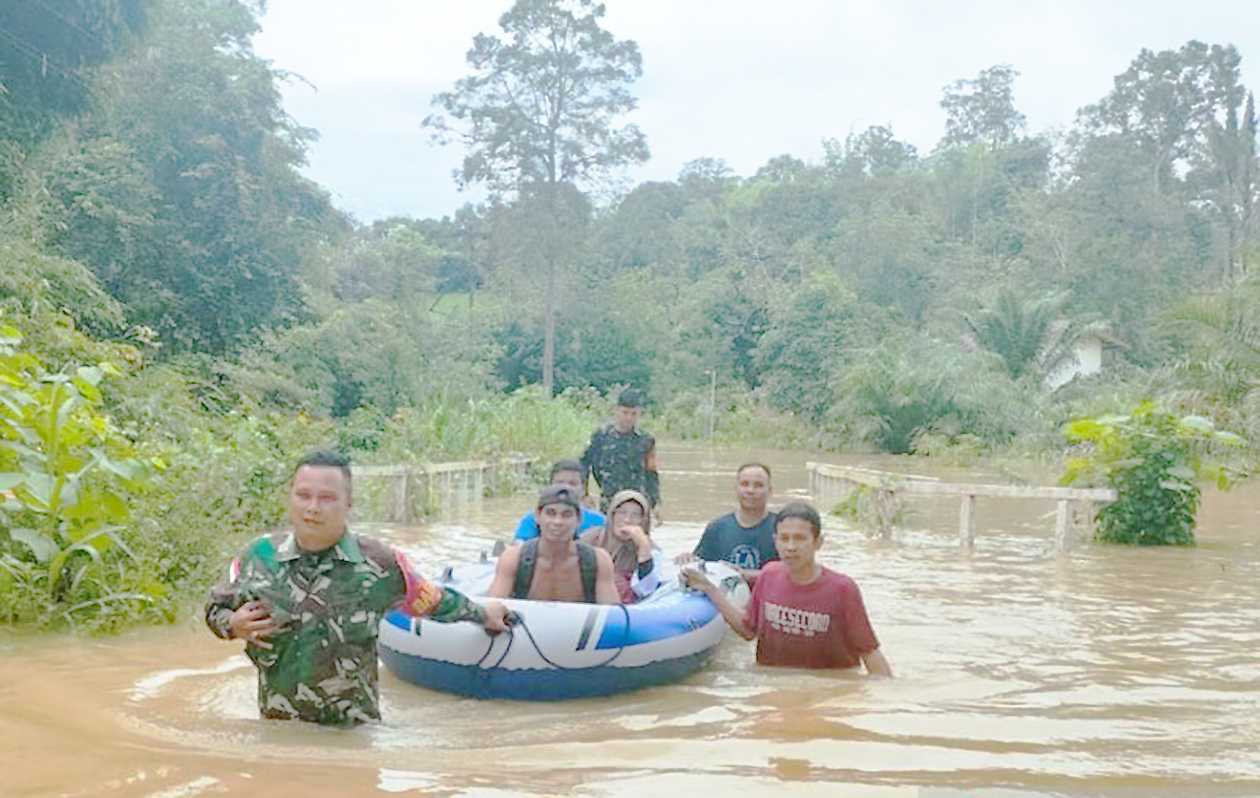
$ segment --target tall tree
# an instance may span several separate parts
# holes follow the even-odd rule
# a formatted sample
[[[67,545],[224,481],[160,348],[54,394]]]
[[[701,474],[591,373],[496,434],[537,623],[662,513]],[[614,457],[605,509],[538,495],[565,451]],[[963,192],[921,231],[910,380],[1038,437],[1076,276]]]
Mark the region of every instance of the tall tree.
[[[945,145],[957,145],[984,144],[993,149],[1013,142],[1024,128],[1026,119],[1014,106],[1013,82],[1019,73],[1009,65],[997,65],[981,71],[974,80],[958,80],[946,87],[940,105],[947,112]]]
[[[1249,271],[1249,252],[1260,202],[1260,161],[1257,157],[1257,120],[1253,93],[1248,92],[1244,106],[1231,104],[1227,107],[1224,120],[1210,119],[1206,127],[1205,145],[1194,159],[1195,167],[1186,177],[1199,201],[1225,229],[1224,267],[1221,273],[1226,283],[1246,277]]]
[[[498,20],[504,36],[477,34],[466,59],[473,73],[457,81],[453,90],[436,95],[432,103],[442,111],[429,116],[424,123],[443,145],[456,137],[468,150],[455,178],[460,185],[483,184],[496,194],[531,194],[551,213],[554,229],[560,229],[565,184],[583,188],[605,181],[617,168],[648,159],[645,135],[633,124],[617,127],[616,118],[636,108],[636,101],[626,87],[642,74],[641,56],[635,41],[619,41],[599,25],[606,7],[588,0],[519,0]],[[565,253],[550,245],[540,252],[544,279],[544,348],[542,370],[543,389],[550,395],[554,384],[556,288]]]
[[[1213,120],[1223,118],[1229,108],[1238,108],[1246,92],[1239,82],[1241,57],[1234,46],[1207,45],[1198,41],[1190,41],[1178,50],[1153,51],[1142,49],[1125,72],[1115,77],[1113,90],[1100,102],[1082,109],[1079,118],[1091,136],[1117,135],[1135,144],[1146,155],[1152,187],[1156,192],[1169,190],[1176,182],[1178,166],[1185,165],[1203,141]]]
[[[945,87],[940,105],[946,111],[946,134],[941,143],[940,152],[944,158],[943,167],[960,167],[962,173],[949,180],[953,202],[948,204],[957,228],[973,246],[981,247],[986,237],[982,228],[990,210],[1000,214],[1005,203],[1006,184],[1010,167],[1022,160],[1030,160],[1029,166],[1036,164],[1038,151],[1048,157],[1048,148],[1036,141],[1022,138],[1026,120],[1014,105],[1013,83],[1019,73],[1010,65],[997,65],[981,71],[975,79],[957,81]],[[991,239],[991,253],[998,256],[1002,245]],[[1021,144],[1028,156],[1013,152]],[[1016,155],[1006,163],[1008,154]]]
[[[853,177],[862,175],[879,176],[894,174],[914,163],[918,157],[915,146],[897,140],[891,128],[886,126],[871,126],[859,134],[850,133],[843,142],[831,137],[823,141],[825,168],[836,176]]]

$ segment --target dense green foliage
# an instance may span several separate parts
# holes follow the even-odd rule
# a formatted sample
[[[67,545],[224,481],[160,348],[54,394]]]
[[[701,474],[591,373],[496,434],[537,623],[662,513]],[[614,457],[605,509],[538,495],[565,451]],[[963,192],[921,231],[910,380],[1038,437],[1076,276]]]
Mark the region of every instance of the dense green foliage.
[[[54,373],[47,372],[39,358],[18,348],[22,337],[16,327],[0,327],[0,486],[4,499],[0,506],[0,529],[4,530],[11,551],[0,553],[0,589],[0,600],[13,595],[15,586],[25,591],[37,590],[68,605],[66,614],[107,601],[150,601],[166,587],[153,581],[137,592],[121,593],[112,590],[101,570],[108,567],[101,556],[116,548],[133,557],[121,535],[131,519],[130,498],[144,486],[149,467],[165,465],[155,457],[150,463],[140,458],[129,440],[98,409],[103,397],[99,387],[106,374],[119,374],[110,362]],[[18,607],[0,605],[0,617],[20,615]]]
[[[603,29],[604,7],[588,0],[517,0],[500,20],[500,33],[474,39],[466,77],[435,98],[429,130],[465,146],[460,182],[489,185],[493,197],[441,219],[392,218],[361,225],[332,207],[326,191],[299,174],[314,134],[285,115],[277,86],[288,77],[251,50],[262,4],[245,0],[15,0],[0,9],[0,305],[4,326],[3,449],[0,453],[0,617],[103,627],[170,618],[245,535],[280,521],[290,462],[309,445],[337,443],[360,462],[428,461],[504,455],[573,456],[623,384],[648,389],[649,427],[660,435],[788,446],[909,452],[958,460],[998,450],[1060,453],[1069,419],[1116,414],[1151,396],[1178,417],[1200,416],[1260,442],[1260,299],[1252,268],[1260,248],[1260,176],[1255,108],[1234,48],[1191,42],[1175,50],[1142,52],[1064,136],[1031,132],[1018,106],[1017,69],[1000,64],[943,87],[944,132],[931,152],[921,152],[881,125],[823,141],[820,161],[776,154],[751,175],[735,175],[715,153],[687,164],[675,179],[612,190],[616,169],[648,157],[631,90],[644,67],[636,44]],[[1165,440],[1115,424],[1115,444],[1193,461],[1182,427],[1152,423]],[[1085,344],[1102,347],[1102,373],[1059,382]],[[1147,486],[1185,477],[1165,469],[1132,476]],[[1193,516],[1187,490],[1169,517]]]
[[[148,6],[146,0],[13,0],[0,5],[0,200],[6,200],[13,188],[13,180],[26,151],[53,131],[58,121],[73,117],[88,106],[92,89],[84,68],[98,65],[123,52],[145,26]]]
[[[1140,405],[1129,415],[1080,419],[1069,425],[1065,433],[1069,441],[1088,446],[1088,454],[1070,458],[1061,483],[1072,484],[1089,479],[1100,480],[1117,491],[1118,500],[1104,506],[1098,515],[1096,537],[1103,542],[1149,545],[1193,545],[1195,520],[1201,496],[1198,480],[1210,477],[1222,490],[1230,484],[1227,470],[1221,465],[1209,466],[1203,459],[1203,450],[1212,444],[1236,446],[1243,442],[1238,436],[1217,430],[1209,419],[1197,416],[1178,417],[1148,402]]]

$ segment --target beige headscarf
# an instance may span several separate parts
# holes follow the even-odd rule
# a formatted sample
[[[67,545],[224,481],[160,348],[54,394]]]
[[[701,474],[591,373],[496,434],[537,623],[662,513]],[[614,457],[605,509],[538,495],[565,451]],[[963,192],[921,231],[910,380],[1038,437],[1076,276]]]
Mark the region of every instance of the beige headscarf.
[[[631,541],[618,539],[610,529],[616,509],[627,501],[633,501],[639,504],[644,511],[643,529],[650,537],[651,531],[651,506],[648,500],[642,493],[632,490],[621,490],[613,496],[606,519],[605,526],[593,529],[581,536],[581,541],[590,545],[605,549],[611,556],[617,573],[626,576],[634,572],[638,565],[638,556],[635,544]]]

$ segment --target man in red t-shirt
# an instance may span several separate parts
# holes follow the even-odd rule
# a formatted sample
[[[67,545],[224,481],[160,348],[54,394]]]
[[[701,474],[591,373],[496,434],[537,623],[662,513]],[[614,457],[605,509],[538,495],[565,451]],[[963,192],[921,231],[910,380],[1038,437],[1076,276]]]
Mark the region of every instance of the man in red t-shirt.
[[[822,543],[821,520],[817,511],[805,502],[791,502],[779,511],[775,527],[775,543],[780,559],[763,567],[745,612],[741,613],[700,571],[689,569],[683,572],[688,585],[707,593],[730,626],[746,640],[756,639],[758,664],[812,668],[850,668],[862,663],[871,675],[892,676],[891,669],[872,630],[858,587],[852,579],[818,564],[815,556]]]

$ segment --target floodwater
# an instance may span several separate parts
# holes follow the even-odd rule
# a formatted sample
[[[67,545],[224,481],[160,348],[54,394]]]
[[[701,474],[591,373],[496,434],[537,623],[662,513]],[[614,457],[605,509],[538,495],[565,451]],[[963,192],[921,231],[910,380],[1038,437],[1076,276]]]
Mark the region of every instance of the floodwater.
[[[482,702],[426,691],[382,674],[384,724],[347,731],[257,720],[252,673],[237,644],[214,640],[197,619],[108,639],[0,637],[0,796],[195,796],[221,795],[622,796],[738,791],[740,795],[854,796],[858,798],[1022,798],[1028,796],[1260,796],[1260,533],[1255,522],[1260,486],[1245,486],[1229,494],[1206,496],[1197,548],[1144,550],[1083,545],[1066,556],[1053,553],[1053,503],[980,498],[975,552],[958,551],[954,503],[917,499],[896,543],[880,544],[829,518],[823,560],[857,579],[896,680],[870,680],[854,672],[820,673],[757,668],[750,645],[728,634],[714,663],[683,683],[611,698],[552,704]],[[691,547],[705,520],[732,508],[734,465],[755,456],[775,467],[775,505],[805,493],[804,453],[727,451],[673,446],[662,450],[665,524],[656,537],[669,553]],[[484,502],[452,521],[410,530],[360,526],[406,547],[428,572],[475,556],[509,531],[529,501],[518,497]],[[894,460],[831,460],[895,468]],[[917,461],[903,467],[938,474]]]

